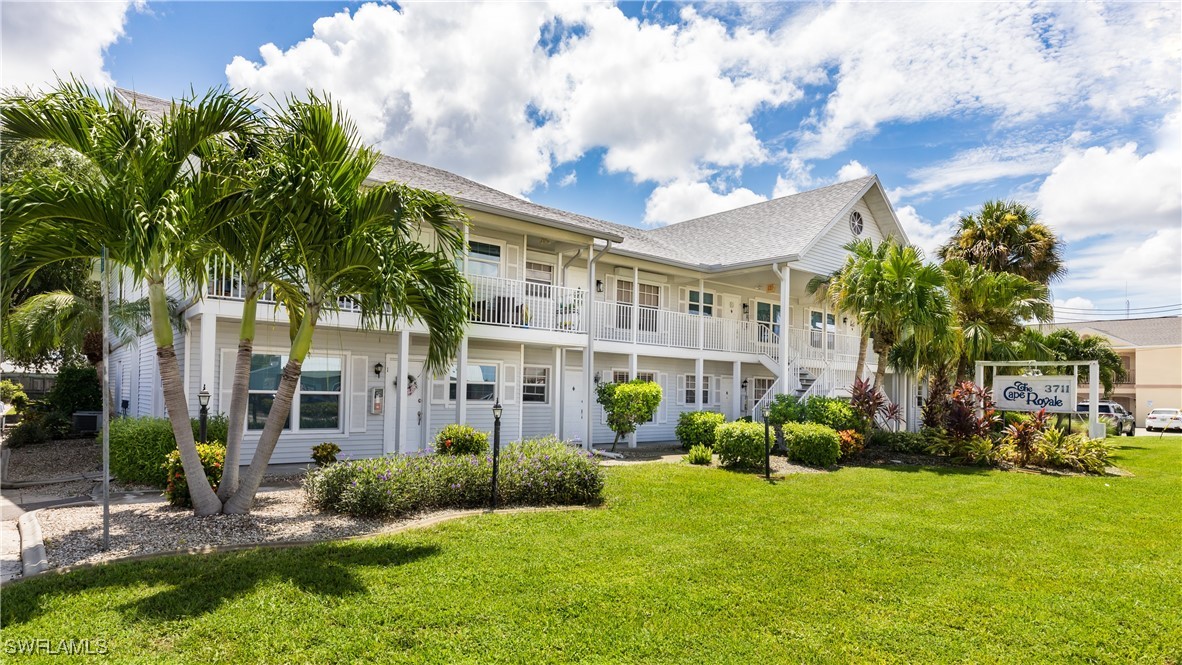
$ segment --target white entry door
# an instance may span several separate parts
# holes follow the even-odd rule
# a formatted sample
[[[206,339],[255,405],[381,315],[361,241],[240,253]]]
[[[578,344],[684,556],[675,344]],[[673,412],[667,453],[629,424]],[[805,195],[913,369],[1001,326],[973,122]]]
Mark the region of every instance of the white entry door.
[[[385,389],[387,393],[384,416],[384,450],[386,454],[401,453],[399,454],[413,453],[424,448],[422,440],[428,405],[426,401],[426,385],[423,378],[423,360],[411,359],[408,363],[408,377],[398,377],[397,355],[392,354],[386,355],[387,378]],[[406,441],[397,441],[398,428],[397,424],[399,391],[405,391],[404,396],[409,402],[407,410]]]
[[[565,393],[563,403],[563,432],[566,440],[582,443],[586,433],[586,419],[587,415],[586,390],[583,379],[584,373],[580,370],[566,370],[563,379],[563,385]]]

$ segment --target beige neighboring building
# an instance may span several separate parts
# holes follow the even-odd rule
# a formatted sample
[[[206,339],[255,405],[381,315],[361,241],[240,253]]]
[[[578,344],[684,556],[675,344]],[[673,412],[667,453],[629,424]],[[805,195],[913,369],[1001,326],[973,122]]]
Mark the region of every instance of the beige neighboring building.
[[[1108,339],[1114,349],[1121,357],[1127,373],[1126,380],[1115,387],[1112,398],[1136,416],[1138,426],[1142,425],[1146,414],[1154,408],[1182,408],[1182,317],[1165,317],[1061,323],[1039,326],[1045,332],[1060,328],[1071,328],[1082,336],[1099,335]]]

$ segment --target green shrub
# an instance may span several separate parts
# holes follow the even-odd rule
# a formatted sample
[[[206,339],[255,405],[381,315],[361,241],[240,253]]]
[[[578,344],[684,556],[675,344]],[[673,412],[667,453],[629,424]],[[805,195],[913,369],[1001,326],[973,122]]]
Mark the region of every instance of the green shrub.
[[[709,465],[712,461],[712,448],[702,444],[697,444],[690,448],[688,452],[685,456],[685,460],[691,464],[700,465]]]
[[[228,438],[228,417],[224,414],[212,414],[207,419],[207,425],[206,440],[211,442],[214,441],[226,441]],[[194,440],[199,443],[200,441],[200,422],[199,418],[193,418],[191,421]]]
[[[5,379],[0,381],[0,402],[10,406],[18,413],[23,411],[28,404],[28,397],[21,385],[9,380]]]
[[[1036,449],[1031,459],[1033,463],[1043,466],[1066,469],[1088,473],[1102,473],[1109,464],[1113,447],[1102,439],[1093,439],[1083,434],[1074,434],[1052,427],[1044,431],[1036,445]]]
[[[59,370],[53,387],[46,397],[46,403],[49,411],[55,411],[68,417],[78,411],[101,411],[103,403],[102,393],[97,374],[92,366],[63,366]]]
[[[880,448],[893,452],[916,454],[922,454],[927,452],[929,442],[921,433],[901,431],[897,432],[876,429],[872,431],[867,441],[869,446]]]
[[[705,411],[683,412],[679,417],[675,432],[684,449],[689,449],[698,445],[712,447],[714,443],[714,433],[717,426],[725,422],[725,416],[720,413]]]
[[[20,423],[10,430],[5,436],[5,444],[10,448],[16,448],[28,445],[43,443],[49,440],[50,436],[39,419],[23,419]]]
[[[112,473],[122,482],[164,486],[168,478],[163,466],[169,454],[177,448],[170,421],[165,418],[120,418],[111,422],[110,443],[110,465]]]
[[[613,452],[621,437],[633,433],[642,424],[651,420],[662,402],[662,389],[658,383],[635,379],[624,383],[601,383],[596,388],[596,402],[604,408],[607,424],[615,434],[612,446]]]
[[[401,516],[425,510],[480,507],[488,504],[491,490],[492,459],[485,455],[439,455],[435,456],[397,456],[359,460],[347,460],[309,471],[303,484],[309,504],[318,509],[360,516]],[[498,505],[574,505],[596,503],[602,499],[604,474],[594,457],[550,436],[511,444],[502,451],[498,484]]]
[[[167,478],[164,495],[170,505],[180,507],[192,507],[191,497],[182,465],[179,451],[175,449],[167,455],[162,468]],[[205,471],[205,475],[215,492],[222,476],[226,448],[221,442],[215,441],[207,444],[197,444],[197,451]]]
[[[332,442],[324,442],[313,447],[311,457],[317,466],[322,467],[337,461],[337,454],[341,452],[341,448],[336,444]]]
[[[839,460],[848,460],[862,451],[865,447],[864,438],[860,431],[852,429],[838,431],[840,448]]]
[[[438,454],[447,455],[478,455],[486,453],[489,447],[488,442],[488,434],[478,431],[470,426],[457,424],[451,424],[444,427],[435,438],[435,450]]]
[[[732,422],[718,425],[715,430],[714,452],[718,455],[720,463],[726,466],[757,468],[764,466],[766,453],[765,428],[760,423]]]
[[[767,420],[770,425],[777,428],[786,422],[803,422],[805,409],[804,405],[796,396],[785,394],[776,394],[769,404]]]
[[[923,436],[928,444],[926,450],[928,454],[947,457],[956,463],[968,464],[987,465],[995,462],[1001,452],[995,442],[989,436],[975,435],[964,438],[957,437],[943,430],[933,428],[923,429]]]
[[[804,421],[828,426],[836,431],[849,430],[863,430],[865,423],[848,402],[839,399],[820,396],[813,396],[806,401],[804,407]]]
[[[827,467],[836,464],[840,453],[840,438],[835,430],[827,426],[813,423],[784,423],[783,428],[783,435],[789,459],[813,466]]]

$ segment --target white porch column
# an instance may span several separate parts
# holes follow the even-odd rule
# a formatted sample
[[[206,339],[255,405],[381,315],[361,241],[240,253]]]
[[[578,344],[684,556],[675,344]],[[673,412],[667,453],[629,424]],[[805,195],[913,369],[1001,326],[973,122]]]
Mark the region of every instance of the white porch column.
[[[551,385],[547,387],[550,391],[554,429],[555,436],[565,441],[562,418],[562,402],[565,398],[562,387],[563,383],[562,378],[564,373],[563,348],[555,346],[554,351],[554,360],[550,380]]]
[[[525,344],[520,344],[520,361],[518,365],[518,369],[519,375],[516,382],[519,393],[516,397],[518,406],[518,418],[517,441],[523,440],[524,406],[523,392],[524,386],[525,350]]]
[[[742,415],[742,361],[734,361],[732,373],[732,383],[731,394],[732,398],[731,411],[731,419],[739,419]]]
[[[211,411],[226,413],[229,409],[229,405],[221,404],[221,392],[215,382],[215,372],[217,357],[216,344],[217,316],[211,312],[206,312],[201,315],[201,323],[199,339],[200,349],[200,380],[202,385],[214,395],[218,396],[217,409]],[[186,393],[191,392],[186,385]]]
[[[638,374],[638,354],[634,352],[629,355],[629,380],[636,379]],[[628,435],[628,444],[629,448],[633,448],[637,447],[637,434],[635,431]]]
[[[639,321],[638,323],[639,313],[638,295],[639,293],[639,271],[638,266],[634,266],[633,270],[632,289],[631,335],[632,341],[634,345],[638,343]],[[635,368],[633,367],[630,379],[635,378]]]
[[[703,399],[704,391],[703,386],[704,360],[699,356],[695,361],[695,410],[703,410],[706,406]]]
[[[594,348],[596,303],[594,249],[594,240],[589,244],[587,266],[588,309],[586,313],[588,339],[586,350],[583,356],[585,391],[585,408],[584,447],[588,450],[592,449],[593,439],[593,416],[594,410],[592,406],[595,402],[594,363]]]
[[[780,306],[779,347],[781,371],[780,376],[780,394],[790,394],[795,391],[800,377],[790,377],[791,361],[789,353],[790,333],[790,321],[791,321],[789,300],[790,282],[790,269],[786,263],[778,271],[780,278]]]
[[[467,406],[466,391],[466,385],[468,361],[468,338],[464,337],[461,341],[456,366],[457,381],[456,398],[456,424],[466,424],[466,410]],[[503,377],[499,377],[502,381],[503,385]]]
[[[1099,415],[1099,372],[1098,361],[1091,361],[1088,363],[1089,371],[1089,404],[1088,408],[1089,416],[1089,431],[1091,438],[1104,438],[1106,435],[1106,426],[1098,421]]]
[[[397,374],[394,382],[387,382],[396,392],[396,438],[394,452],[399,454],[411,448],[406,440],[409,427],[410,409],[411,398],[408,394],[409,354],[409,331],[404,329],[399,332],[399,341],[397,363]],[[424,384],[420,389],[425,390],[428,396],[430,388]],[[418,442],[414,442],[413,448],[418,449]]]

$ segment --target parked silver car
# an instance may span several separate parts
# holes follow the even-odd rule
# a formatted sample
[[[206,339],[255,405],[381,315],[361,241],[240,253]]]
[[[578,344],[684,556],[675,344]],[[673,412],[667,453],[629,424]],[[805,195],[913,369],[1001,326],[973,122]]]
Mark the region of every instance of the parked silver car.
[[[1145,429],[1148,431],[1169,430],[1182,430],[1182,410],[1174,408],[1158,408],[1153,410],[1146,416],[1145,423]]]
[[[1129,436],[1135,436],[1135,417],[1128,412],[1118,403],[1110,401],[1100,401],[1097,406],[1101,420],[1110,420],[1115,428],[1115,435],[1119,436],[1123,433]],[[1086,415],[1089,411],[1089,402],[1077,402],[1077,412]]]

